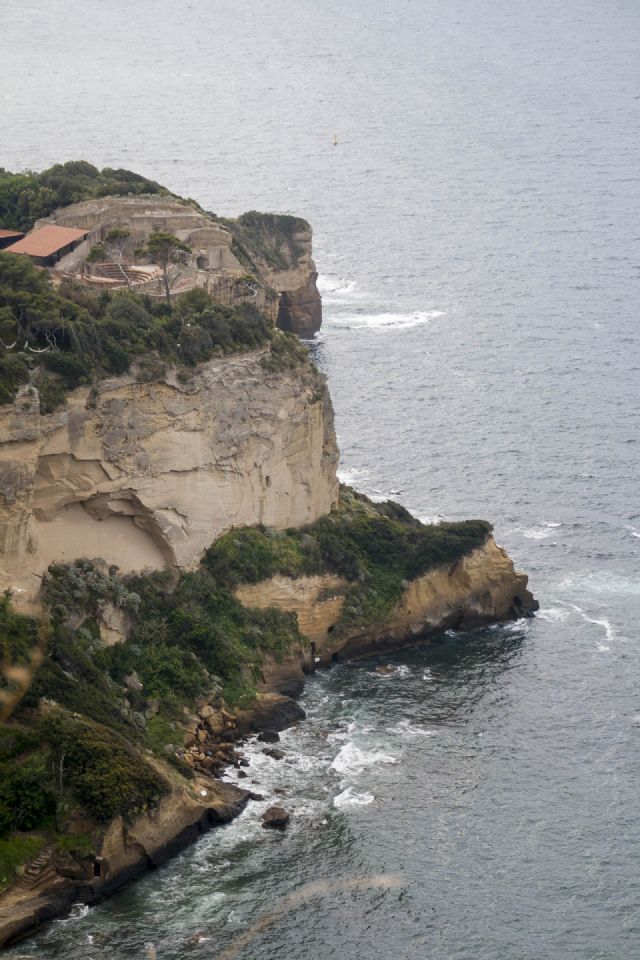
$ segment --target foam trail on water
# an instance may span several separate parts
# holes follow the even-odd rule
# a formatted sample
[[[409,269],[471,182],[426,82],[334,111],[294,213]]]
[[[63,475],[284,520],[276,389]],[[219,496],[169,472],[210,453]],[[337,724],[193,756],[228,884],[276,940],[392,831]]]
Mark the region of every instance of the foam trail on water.
[[[364,328],[381,331],[394,331],[426,325],[432,320],[444,315],[443,311],[432,310],[428,311],[415,311],[407,313],[386,312],[382,313],[358,313],[346,314],[329,321],[332,327],[350,329],[360,329]]]
[[[365,793],[359,794],[355,792],[350,788],[347,788],[334,798],[333,803],[336,808],[340,809],[345,807],[358,806],[365,806],[371,804],[375,799],[372,793]]]
[[[291,910],[312,898],[355,890],[379,889],[388,890],[400,888],[402,882],[400,876],[389,874],[375,874],[362,877],[357,877],[341,881],[337,880],[313,882],[305,885],[299,890],[283,899],[275,909],[264,914],[256,921],[227,948],[217,955],[216,960],[234,960],[248,945],[258,933],[264,932]]]
[[[606,640],[610,643],[616,639],[616,630],[607,618],[601,618],[603,619],[589,617],[581,608],[573,604],[569,605],[587,622],[604,628]],[[598,648],[602,653],[608,651],[610,647],[599,643]]]
[[[366,768],[378,764],[396,764],[400,762],[394,757],[379,751],[365,751],[351,743],[347,743],[342,747],[329,768],[336,772],[351,775],[360,773]]]

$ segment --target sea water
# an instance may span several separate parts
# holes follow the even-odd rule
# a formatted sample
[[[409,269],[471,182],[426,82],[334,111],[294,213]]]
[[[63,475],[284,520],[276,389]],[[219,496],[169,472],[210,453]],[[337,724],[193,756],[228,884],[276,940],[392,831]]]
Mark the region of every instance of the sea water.
[[[167,865],[93,910],[79,909],[12,951],[38,958],[140,958],[152,942],[160,958],[403,960],[633,960],[640,955],[639,662],[640,554],[639,439],[640,8],[635,0],[461,0],[202,2],[99,0],[3,0],[0,11],[0,164],[14,170],[78,158],[137,170],[227,216],[249,208],[295,213],[311,220],[324,304],[324,326],[310,349],[330,382],[342,455],[341,477],[377,499],[392,496],[425,520],[483,517],[494,522],[496,538],[528,573],[542,609],[534,620],[475,632],[383,658],[394,671],[379,675],[376,660],[341,665],[310,680],[304,699],[308,722],[282,735],[286,758],[276,762],[249,745],[253,788],[266,795],[233,823],[208,835]],[[284,835],[260,829],[259,813],[275,800],[290,809],[293,822]]]

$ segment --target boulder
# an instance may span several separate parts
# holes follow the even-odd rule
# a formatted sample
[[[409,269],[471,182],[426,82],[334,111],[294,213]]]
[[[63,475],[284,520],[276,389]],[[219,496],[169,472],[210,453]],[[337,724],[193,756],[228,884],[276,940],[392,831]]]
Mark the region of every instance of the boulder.
[[[262,827],[266,829],[275,829],[284,830],[290,821],[290,815],[284,808],[276,806],[272,806],[265,811],[262,815]]]
[[[257,738],[258,742],[271,743],[275,743],[279,741],[280,737],[278,732],[274,730],[265,730],[259,734]]]
[[[276,748],[271,749],[264,749],[263,753],[270,757],[274,759],[279,760],[283,759],[287,755],[283,750]]]
[[[282,730],[305,718],[306,714],[296,701],[289,697],[273,693],[262,693],[257,695],[255,700],[249,709],[238,712],[238,726],[241,734],[267,730],[278,731]]]

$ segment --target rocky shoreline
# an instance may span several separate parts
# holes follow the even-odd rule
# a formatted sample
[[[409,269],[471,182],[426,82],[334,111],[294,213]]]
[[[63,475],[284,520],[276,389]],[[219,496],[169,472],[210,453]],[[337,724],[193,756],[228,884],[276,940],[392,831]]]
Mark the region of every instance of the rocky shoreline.
[[[279,738],[279,732],[305,719],[306,714],[295,698],[303,693],[305,673],[316,669],[312,658],[290,658],[266,672],[269,687],[259,694],[250,709],[233,712],[203,701],[195,713],[185,712],[184,745],[175,748],[175,755],[193,771],[193,780],[186,781],[173,770],[173,788],[152,813],[142,814],[126,823],[121,816],[109,824],[102,837],[91,881],[63,863],[42,872],[42,883],[30,891],[15,885],[0,900],[0,949],[29,936],[44,924],[68,914],[75,903],[96,904],[153,869],[159,867],[211,829],[230,822],[243,812],[249,800],[262,800],[262,795],[218,779],[228,767],[235,768],[240,779],[248,777],[249,762],[238,744],[255,734],[265,744],[263,752],[277,761],[285,754],[273,745]],[[384,644],[363,637],[359,651],[352,642],[347,645],[349,658],[368,655],[374,649],[387,651],[424,642],[450,625],[445,621],[438,627],[425,624],[420,634],[407,634],[401,639],[388,636]],[[492,620],[486,613],[480,622],[469,618],[457,628],[464,632],[490,622],[499,623],[530,615],[538,607],[532,597],[530,603],[516,610],[496,610]],[[260,813],[263,828],[285,830],[290,818],[287,810],[273,805]],[[170,765],[159,761],[166,777]]]
[[[293,698],[274,693],[258,695],[254,709],[233,713],[203,703],[198,714],[187,717],[185,725],[187,745],[175,751],[193,771],[194,779],[187,781],[173,774],[171,791],[152,813],[139,815],[126,823],[121,816],[108,825],[98,845],[98,855],[93,862],[95,876],[88,880],[79,865],[61,861],[54,864],[50,858],[43,859],[31,875],[27,866],[25,875],[34,885],[28,887],[18,882],[0,898],[0,949],[26,937],[45,924],[66,915],[75,903],[95,904],[110,896],[148,871],[160,866],[214,827],[228,823],[241,813],[249,801],[263,799],[257,793],[217,779],[230,766],[242,771],[249,764],[236,744],[244,738],[259,733],[267,743],[277,742],[279,731],[305,718],[305,712]],[[288,820],[288,813],[263,810],[264,827],[282,829]],[[274,748],[264,747],[267,752],[276,753]],[[164,775],[168,773],[167,765],[162,764]]]

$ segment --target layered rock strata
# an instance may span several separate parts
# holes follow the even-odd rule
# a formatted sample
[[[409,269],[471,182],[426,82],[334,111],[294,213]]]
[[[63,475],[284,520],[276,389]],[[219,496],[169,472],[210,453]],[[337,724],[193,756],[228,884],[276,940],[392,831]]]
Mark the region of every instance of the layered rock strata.
[[[337,453],[330,400],[322,379],[310,366],[275,374],[265,371],[262,350],[201,364],[187,383],[180,382],[174,370],[154,382],[140,382],[131,374],[70,393],[64,409],[41,417],[36,390],[28,387],[11,406],[0,408],[0,590],[13,589],[16,606],[27,611],[35,609],[41,576],[51,563],[96,556],[126,572],[168,568],[190,569],[196,567],[206,546],[231,527],[262,523],[276,530],[310,523],[330,511],[338,496]]]
[[[293,578],[277,576],[257,584],[247,584],[238,588],[236,594],[244,605],[265,608],[273,606],[297,613],[301,631],[310,639],[317,663],[325,665],[339,657],[350,657],[381,650],[399,648],[447,629],[468,630],[487,624],[516,619],[530,614],[539,606],[527,588],[528,576],[516,571],[508,554],[490,537],[484,546],[471,552],[451,565],[435,568],[408,584],[399,602],[382,623],[357,625],[345,631],[336,630],[349,583],[333,575]],[[265,682],[271,687],[290,681],[296,672],[308,667],[308,655],[302,653],[297,664],[292,657],[280,665],[270,664],[265,668]]]

